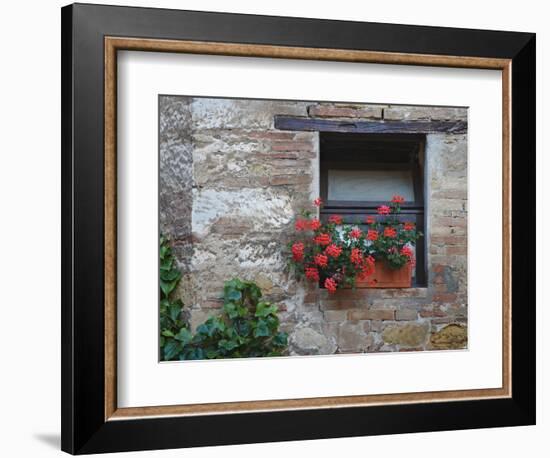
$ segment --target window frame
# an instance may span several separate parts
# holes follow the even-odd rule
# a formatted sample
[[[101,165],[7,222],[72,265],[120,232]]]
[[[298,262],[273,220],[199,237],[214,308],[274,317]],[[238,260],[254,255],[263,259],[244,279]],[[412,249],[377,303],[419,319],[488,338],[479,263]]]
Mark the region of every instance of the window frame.
[[[329,216],[335,214],[341,215],[345,224],[355,224],[358,218],[364,219],[368,216],[377,216],[377,208],[381,205],[385,205],[388,201],[368,201],[328,200],[328,170],[412,170],[414,201],[401,204],[400,221],[409,221],[414,218],[417,229],[424,234],[416,243],[416,263],[413,287],[427,287],[428,282],[426,228],[426,208],[425,189],[426,157],[425,152],[426,134],[370,134],[348,133],[329,134],[320,132],[320,161],[319,176],[320,196],[324,203],[320,210],[320,220],[326,222]],[[329,157],[335,152],[322,152],[327,149],[327,143],[336,142],[335,138],[345,142],[350,140],[364,142],[365,146],[375,141],[393,143],[408,143],[416,150],[410,152],[410,161],[392,162],[383,162],[379,160],[370,160],[365,157],[358,157],[350,146],[351,155],[344,159]]]

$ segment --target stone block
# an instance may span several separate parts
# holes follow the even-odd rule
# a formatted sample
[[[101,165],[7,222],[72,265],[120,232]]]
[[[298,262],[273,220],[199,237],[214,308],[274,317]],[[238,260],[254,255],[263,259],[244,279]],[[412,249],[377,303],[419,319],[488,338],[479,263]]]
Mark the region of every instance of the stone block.
[[[391,106],[384,109],[384,119],[387,120],[463,120],[467,120],[467,108],[428,107],[396,106]]]
[[[325,310],[323,313],[325,321],[330,322],[341,322],[346,320],[347,318],[347,313],[349,313],[345,310]]]
[[[382,337],[385,343],[390,344],[411,347],[416,347],[424,344],[428,334],[429,326],[425,324],[418,324],[406,323],[408,324],[390,326],[386,327],[383,332]]]
[[[348,313],[348,320],[395,320],[395,311],[386,309],[357,309],[355,310],[350,310]]]
[[[295,331],[291,334],[290,339],[292,347],[300,354],[310,355],[317,354],[332,354],[336,351],[337,347],[336,343],[325,335],[320,329],[315,329],[311,327],[304,327],[293,330]]]
[[[361,352],[366,351],[373,342],[372,336],[366,333],[362,323],[345,322],[340,325],[338,336],[338,348],[339,352]]]
[[[395,319],[398,321],[413,321],[417,319],[418,317],[418,313],[416,309],[399,309],[395,311]]]
[[[430,339],[431,346],[436,349],[459,349],[467,347],[467,327],[457,324],[449,324],[437,332],[431,334]]]

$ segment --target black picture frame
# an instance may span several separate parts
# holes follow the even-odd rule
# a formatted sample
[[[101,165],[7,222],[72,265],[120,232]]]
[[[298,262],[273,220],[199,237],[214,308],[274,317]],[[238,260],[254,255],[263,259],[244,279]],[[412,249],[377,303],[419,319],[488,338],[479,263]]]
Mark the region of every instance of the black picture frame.
[[[79,4],[62,7],[62,364],[62,450],[77,454],[357,436],[525,425],[535,424],[535,89],[535,34],[525,33],[295,18]],[[511,205],[521,207],[521,212],[512,212],[512,394],[511,398],[353,407],[211,415],[182,416],[106,421],[104,409],[105,390],[104,257],[104,36],[112,36],[239,43],[403,53],[512,59],[512,114],[512,182]]]

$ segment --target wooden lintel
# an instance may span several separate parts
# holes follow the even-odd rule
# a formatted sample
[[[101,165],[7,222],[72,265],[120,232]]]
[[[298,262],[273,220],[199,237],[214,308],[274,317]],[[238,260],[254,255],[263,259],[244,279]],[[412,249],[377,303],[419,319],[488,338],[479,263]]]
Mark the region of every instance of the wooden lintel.
[[[275,116],[274,128],[282,130],[355,133],[406,133],[411,134],[444,133],[461,134],[466,133],[467,127],[467,122],[462,120],[446,121],[415,121],[411,120],[399,121],[390,121],[376,120],[370,121],[338,120],[303,117]]]

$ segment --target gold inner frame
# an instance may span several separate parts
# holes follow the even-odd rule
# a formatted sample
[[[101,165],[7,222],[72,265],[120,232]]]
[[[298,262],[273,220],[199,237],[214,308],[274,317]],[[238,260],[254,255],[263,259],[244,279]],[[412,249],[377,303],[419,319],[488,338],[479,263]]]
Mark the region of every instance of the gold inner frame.
[[[377,52],[369,51],[205,42],[114,37],[105,37],[104,42],[104,103],[104,166],[105,264],[104,268],[105,308],[105,387],[104,408],[106,421],[134,419],[155,416],[180,416],[253,412],[264,411],[330,408],[447,401],[473,400],[511,397],[511,196],[511,60],[487,58]],[[275,400],[121,408],[117,406],[116,265],[117,229],[116,225],[117,181],[116,163],[117,57],[117,50],[161,52],[252,57],[410,65],[437,66],[502,70],[502,197],[503,261],[502,272],[503,278],[502,301],[503,322],[502,331],[502,388],[402,393],[398,394],[362,395]]]

